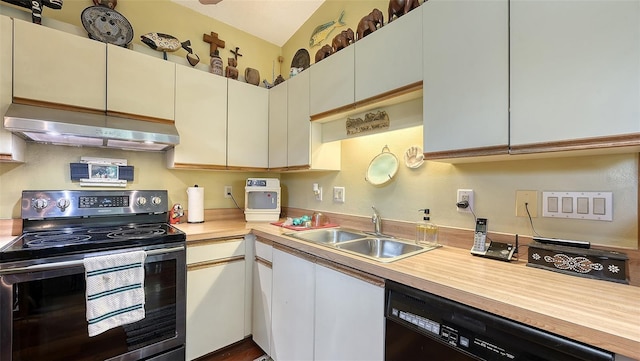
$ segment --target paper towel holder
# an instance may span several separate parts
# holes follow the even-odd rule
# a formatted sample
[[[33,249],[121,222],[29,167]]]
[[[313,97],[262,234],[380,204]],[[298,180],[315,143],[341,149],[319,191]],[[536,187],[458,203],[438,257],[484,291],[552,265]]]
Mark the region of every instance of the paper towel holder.
[[[204,223],[204,189],[195,184],[194,187],[187,187],[188,200],[187,223]]]

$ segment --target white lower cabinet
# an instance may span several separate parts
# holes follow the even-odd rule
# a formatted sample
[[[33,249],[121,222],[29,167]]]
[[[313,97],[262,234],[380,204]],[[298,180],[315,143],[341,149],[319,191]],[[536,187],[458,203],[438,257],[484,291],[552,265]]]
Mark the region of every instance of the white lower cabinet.
[[[297,360],[382,360],[384,356],[384,289],[383,280],[312,256],[301,252],[284,250],[273,248],[272,331],[271,357],[276,361]]]
[[[187,360],[192,360],[244,339],[245,333],[245,243],[244,239],[214,240],[198,242],[187,246],[187,309],[186,352]]]
[[[273,341],[270,356],[277,361],[291,360],[296,361],[313,360],[314,354],[314,303],[315,281],[315,266],[313,261],[273,248],[273,282],[272,305],[272,337]]]
[[[252,315],[252,337],[254,342],[264,351],[268,354],[271,354],[271,331],[272,323],[271,319],[272,313],[272,245],[264,243],[263,239],[257,238],[255,245],[255,260],[253,264],[253,292]]]
[[[367,361],[384,359],[384,289],[383,281],[374,279],[364,280],[320,264],[320,261],[315,268],[315,335],[314,360],[336,361],[341,360],[360,360]]]

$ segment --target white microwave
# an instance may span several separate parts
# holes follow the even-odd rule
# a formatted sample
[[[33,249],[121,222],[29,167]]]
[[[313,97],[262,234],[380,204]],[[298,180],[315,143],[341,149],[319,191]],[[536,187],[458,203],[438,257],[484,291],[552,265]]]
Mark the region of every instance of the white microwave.
[[[274,222],[279,220],[281,211],[281,191],[279,179],[271,178],[248,178],[246,182],[245,191],[245,208],[244,212],[246,221],[251,221]]]

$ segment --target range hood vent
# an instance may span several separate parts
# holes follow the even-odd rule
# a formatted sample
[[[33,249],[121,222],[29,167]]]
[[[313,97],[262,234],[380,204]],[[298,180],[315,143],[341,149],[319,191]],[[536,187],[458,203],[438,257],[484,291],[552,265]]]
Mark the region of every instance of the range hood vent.
[[[4,117],[4,128],[25,138],[32,141],[51,144],[97,147],[103,147],[132,150],[157,151],[165,150],[179,144],[179,136],[176,128],[173,124],[159,123],[119,117],[110,116],[103,114],[89,113],[13,103],[10,105]]]

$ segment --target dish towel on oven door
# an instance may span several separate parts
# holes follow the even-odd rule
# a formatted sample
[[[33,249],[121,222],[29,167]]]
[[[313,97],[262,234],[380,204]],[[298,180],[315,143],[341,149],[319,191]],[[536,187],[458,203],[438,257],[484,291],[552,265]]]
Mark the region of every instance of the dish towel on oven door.
[[[144,306],[145,302],[144,283],[145,273],[144,266],[146,251],[135,251],[102,256],[84,258],[86,285],[86,300],[88,331],[90,337],[95,336],[112,328],[140,320],[146,316]]]

